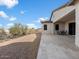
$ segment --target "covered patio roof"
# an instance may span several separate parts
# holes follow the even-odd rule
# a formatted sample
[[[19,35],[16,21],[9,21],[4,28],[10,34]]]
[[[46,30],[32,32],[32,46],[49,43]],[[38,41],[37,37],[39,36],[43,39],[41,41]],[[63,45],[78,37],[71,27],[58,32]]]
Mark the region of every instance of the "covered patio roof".
[[[73,10],[67,14],[58,20],[59,21],[53,22],[55,23],[59,23],[63,22],[63,23],[70,20],[75,20],[75,10]]]
[[[74,15],[72,14],[75,14],[75,7],[73,6],[68,6],[70,7],[66,7],[59,10],[53,13],[53,20],[52,18],[53,23],[57,22],[61,20],[62,21],[64,21],[64,19],[63,19],[64,17],[66,22],[67,19],[66,18],[68,18]]]

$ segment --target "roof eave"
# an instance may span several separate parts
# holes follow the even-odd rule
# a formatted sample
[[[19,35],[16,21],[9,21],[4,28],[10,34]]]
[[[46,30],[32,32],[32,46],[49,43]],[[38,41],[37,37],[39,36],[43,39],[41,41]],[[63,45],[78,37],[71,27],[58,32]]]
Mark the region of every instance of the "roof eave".
[[[41,21],[41,23],[54,23],[51,21]]]

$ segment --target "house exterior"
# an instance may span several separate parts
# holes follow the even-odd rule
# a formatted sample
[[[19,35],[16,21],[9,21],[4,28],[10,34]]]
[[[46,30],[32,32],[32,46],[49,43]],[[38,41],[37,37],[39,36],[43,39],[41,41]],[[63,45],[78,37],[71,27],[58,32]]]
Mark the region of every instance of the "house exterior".
[[[70,0],[68,3],[55,10],[51,13],[51,16],[49,21],[41,21],[41,22],[43,25],[44,33],[58,35],[56,34],[63,35],[75,35],[75,42],[76,46],[78,46],[79,48],[79,0]]]

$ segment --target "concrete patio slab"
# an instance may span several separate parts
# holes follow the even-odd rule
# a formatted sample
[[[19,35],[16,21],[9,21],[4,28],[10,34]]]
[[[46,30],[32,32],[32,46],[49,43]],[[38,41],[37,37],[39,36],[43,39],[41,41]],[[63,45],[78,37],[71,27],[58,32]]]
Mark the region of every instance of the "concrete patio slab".
[[[43,32],[41,39],[41,41],[38,53],[37,59],[79,59],[79,48],[76,47],[74,41],[75,43],[75,37],[73,36],[59,35],[45,34]]]

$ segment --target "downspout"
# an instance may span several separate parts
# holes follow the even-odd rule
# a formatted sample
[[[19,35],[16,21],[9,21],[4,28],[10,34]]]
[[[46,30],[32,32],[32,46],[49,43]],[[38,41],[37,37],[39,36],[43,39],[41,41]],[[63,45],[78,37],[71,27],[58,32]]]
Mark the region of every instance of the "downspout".
[[[51,16],[49,21],[51,22],[52,20],[53,12],[52,10]]]

